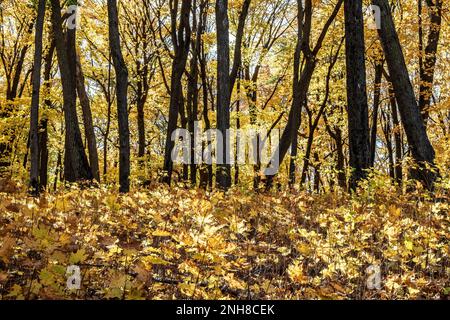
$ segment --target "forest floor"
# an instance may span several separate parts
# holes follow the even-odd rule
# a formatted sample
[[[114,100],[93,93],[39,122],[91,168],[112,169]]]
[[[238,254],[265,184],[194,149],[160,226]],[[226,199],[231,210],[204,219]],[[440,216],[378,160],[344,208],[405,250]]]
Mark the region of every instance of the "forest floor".
[[[11,184],[11,190],[4,189],[0,196],[0,291],[2,299],[301,299],[450,299],[450,225],[449,202],[423,198],[413,193],[401,195],[391,186],[369,187],[352,196],[342,192],[317,195],[300,192],[279,192],[260,194],[234,189],[225,194],[156,185],[123,196],[108,187],[81,190],[74,188],[56,193],[47,193],[38,198],[33,198]],[[77,274],[67,274],[69,266],[79,266],[81,284],[79,289],[68,289],[68,278]],[[377,290],[377,278],[382,282]]]

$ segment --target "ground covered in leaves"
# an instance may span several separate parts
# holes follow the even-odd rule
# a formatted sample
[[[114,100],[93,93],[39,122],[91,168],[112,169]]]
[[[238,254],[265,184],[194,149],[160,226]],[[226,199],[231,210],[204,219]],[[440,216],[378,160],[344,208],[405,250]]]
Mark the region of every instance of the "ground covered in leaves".
[[[306,299],[448,299],[450,291],[450,240],[449,199],[425,199],[414,194],[401,195],[391,186],[374,187],[368,186],[357,195],[350,196],[340,192],[318,195],[296,192],[257,194],[236,189],[226,194],[157,186],[123,195],[107,188],[81,190],[74,188],[34,199],[19,191],[0,193],[0,292],[3,299]],[[66,270],[69,265],[78,265],[81,271],[81,286],[79,290],[68,290]],[[380,291],[367,289],[367,267],[380,266],[382,282]]]

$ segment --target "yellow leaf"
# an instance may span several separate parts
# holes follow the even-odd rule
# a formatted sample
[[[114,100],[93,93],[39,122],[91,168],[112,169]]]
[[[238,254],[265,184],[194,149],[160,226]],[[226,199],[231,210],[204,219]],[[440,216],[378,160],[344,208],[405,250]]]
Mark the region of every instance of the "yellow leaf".
[[[413,242],[411,241],[406,240],[405,239],[404,244],[407,250],[412,251],[413,249]]]
[[[159,230],[154,231],[152,234],[153,236],[158,237],[167,237],[171,236],[171,233],[168,232],[163,230],[157,229]]]
[[[143,259],[144,263],[146,263],[152,265],[167,265],[171,263],[163,259],[158,257],[149,256]]]
[[[85,253],[85,249],[80,249],[75,253],[71,254],[70,258],[69,259],[69,263],[72,264],[76,264],[85,261],[87,257]]]

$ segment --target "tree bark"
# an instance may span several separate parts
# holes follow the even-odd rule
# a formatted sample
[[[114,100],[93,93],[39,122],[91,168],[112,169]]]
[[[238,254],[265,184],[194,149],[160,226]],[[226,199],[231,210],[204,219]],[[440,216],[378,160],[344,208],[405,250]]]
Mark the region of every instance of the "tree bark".
[[[40,123],[39,142],[40,146],[39,150],[40,154],[40,166],[39,171],[40,179],[39,177],[41,191],[47,190],[48,178],[48,161],[49,157],[48,144],[48,120],[46,116],[41,118]],[[45,102],[46,109],[50,109],[52,107],[52,103],[50,99],[50,82],[53,59],[55,48],[55,42],[52,35],[50,38],[51,43],[45,58],[44,75]]]
[[[394,92],[391,82],[389,85],[389,99],[393,122],[394,131],[395,151],[395,180],[400,187],[402,185],[403,175],[402,161],[403,155],[403,146],[401,134],[400,129],[401,131],[400,122],[398,116],[398,110]],[[391,81],[388,78],[387,81]]]
[[[377,136],[377,128],[379,108],[380,103],[381,91],[381,84],[383,73],[383,65],[381,61],[377,61],[375,67],[375,73],[374,96],[373,106],[372,123],[371,131],[370,146],[370,163],[373,168],[375,161],[376,152]]]
[[[63,91],[65,126],[66,133],[65,138],[64,175],[65,180],[69,182],[76,182],[84,180],[92,180],[93,176],[85,153],[78,121],[76,106],[76,82],[75,67],[76,63],[75,52],[75,30],[67,30],[67,42],[65,41],[62,27],[61,10],[60,0],[51,0],[52,10],[51,14],[52,18],[53,31],[56,47]]]
[[[46,0],[39,0],[38,7],[38,12],[36,22],[35,42],[34,63],[32,80],[33,84],[30,123],[30,151],[31,155],[30,178],[30,186],[32,194],[36,195],[40,192],[39,183],[39,104],[41,81],[42,54],[43,48],[43,37],[45,14],[46,4]]]
[[[345,0],[344,8],[345,18],[346,48],[347,84],[348,118],[349,144],[349,163],[352,170],[349,185],[349,189],[354,190],[357,186],[359,181],[365,178],[367,174],[366,170],[370,167],[370,152],[369,131],[368,108],[366,85],[365,52],[364,35],[364,23],[362,7],[362,0]]]
[[[99,162],[98,158],[97,143],[93,124],[92,113],[89,98],[85,86],[85,79],[81,64],[79,55],[77,55],[76,68],[76,82],[78,95],[82,109],[83,119],[85,134],[87,141],[89,156],[89,161],[94,179],[100,182]]]
[[[430,12],[431,25],[429,30],[427,43],[424,52],[419,52],[423,63],[420,66],[420,90],[419,105],[425,125],[429,117],[429,110],[431,99],[433,92],[433,86],[436,62],[437,62],[437,51],[440,37],[442,18],[442,10],[443,0],[425,0],[429,8]],[[422,39],[420,39],[421,43]]]
[[[217,129],[222,133],[223,139],[218,139],[217,151],[219,155],[222,154],[222,159],[218,158],[216,177],[218,188],[226,190],[231,186],[231,167],[227,160],[230,150],[230,142],[227,136],[227,131],[230,127],[230,94],[231,90],[230,75],[230,57],[229,34],[228,0],[216,0],[216,16],[217,38]]]
[[[120,39],[118,15],[117,0],[108,0],[109,37],[111,54],[116,75],[116,87],[117,105],[120,149],[119,152],[119,182],[120,186],[119,190],[121,193],[125,193],[129,192],[130,186],[130,133],[129,128],[127,92],[128,92],[128,71],[122,55]]]
[[[192,0],[186,0],[181,3],[180,21],[177,29],[176,22],[178,18],[178,1],[170,1],[171,5],[171,28],[172,38],[175,54],[172,63],[170,95],[169,116],[166,139],[162,182],[166,183],[170,185],[172,180],[173,162],[171,156],[175,144],[172,140],[172,133],[177,129],[178,119],[182,102],[182,77],[186,66],[189,50],[191,38],[190,17],[190,13],[192,4]]]
[[[207,131],[211,129],[211,125],[208,112],[208,92],[209,92],[208,88],[207,69],[206,71],[207,65],[206,56],[204,48],[204,41],[202,38],[201,43],[201,50],[199,62],[200,64],[200,75],[202,87],[202,92],[203,110],[202,110],[205,129]],[[201,167],[200,172],[200,187],[206,189],[208,187],[211,189],[213,185],[213,168],[211,164],[207,164],[205,169],[205,165]],[[203,19],[203,25],[204,27],[207,16],[207,11],[205,11],[205,15]],[[204,150],[204,143],[202,147],[202,153]]]
[[[416,163],[417,168],[411,169],[411,177],[421,181],[425,187],[431,190],[436,179],[437,175],[435,171],[435,153],[427,134],[420,111],[409,76],[399,39],[395,27],[390,6],[387,0],[372,0],[373,4],[379,6],[381,10],[381,27],[379,33],[388,67],[390,76],[401,117],[404,128],[406,133],[412,156]]]

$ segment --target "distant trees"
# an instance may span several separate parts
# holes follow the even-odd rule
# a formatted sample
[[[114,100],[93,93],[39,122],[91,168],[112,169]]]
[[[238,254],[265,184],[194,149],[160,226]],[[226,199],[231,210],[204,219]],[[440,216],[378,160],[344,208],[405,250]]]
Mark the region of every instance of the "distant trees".
[[[123,30],[123,36],[130,40],[123,44],[125,54],[130,56],[131,60],[129,65],[130,91],[133,93],[129,99],[131,104],[136,105],[137,119],[137,129],[138,145],[137,156],[141,159],[141,163],[147,151],[146,129],[147,127],[145,115],[145,108],[150,92],[150,88],[155,77],[157,62],[158,51],[161,46],[157,44],[154,38],[153,30],[158,30],[156,14],[155,16],[152,11],[152,0],[142,0],[140,6],[130,5],[123,5],[123,16],[128,23],[125,24]]]
[[[342,7],[343,0],[339,0],[334,7],[331,14],[325,22],[320,32],[315,45],[311,49],[312,11],[312,0],[306,0],[303,7],[303,1],[297,0],[298,14],[298,29],[296,50],[294,54],[293,98],[287,123],[280,140],[280,143],[277,149],[280,163],[282,163],[290,147],[295,146],[290,150],[296,154],[296,141],[301,123],[302,106],[306,103],[307,96],[311,81],[317,62],[317,56],[322,46],[324,40],[331,25]],[[274,176],[266,176],[266,188],[271,188]],[[303,64],[300,59],[302,54],[303,54]]]
[[[3,13],[3,6],[0,6],[0,23],[1,27],[0,48],[0,64],[3,70],[5,85],[4,95],[6,100],[5,105],[0,110],[0,118],[8,118],[14,110],[14,101],[18,98],[22,97],[32,71],[32,69],[26,67],[26,58],[31,46],[29,38],[33,32],[34,23],[30,17],[33,13],[28,11],[23,12],[17,11],[15,18],[15,29],[10,31],[12,38],[5,35],[7,28],[6,18]],[[0,141],[0,174],[4,174],[8,172],[11,164],[12,140],[11,137],[6,141]],[[0,133],[8,134],[5,128],[0,128]]]
[[[17,158],[30,174],[29,184],[33,195],[47,187],[49,166],[54,173],[54,189],[59,182],[114,182],[112,173],[117,171],[121,192],[129,192],[135,154],[139,180],[149,183],[154,176],[160,176],[160,181],[170,184],[175,180],[197,187],[227,190],[231,187],[233,169],[235,184],[249,183],[258,191],[263,180],[269,189],[277,176],[261,176],[261,153],[249,167],[232,166],[231,153],[244,146],[227,135],[230,129],[259,128],[264,121],[271,130],[283,128],[276,151],[280,165],[288,155],[289,162],[281,166],[279,187],[298,187],[318,192],[339,186],[354,191],[372,167],[375,172],[386,172],[399,187],[407,177],[419,180],[431,191],[438,176],[435,151],[428,135],[435,137],[436,125],[446,135],[449,117],[444,109],[434,107],[446,100],[445,76],[438,63],[440,56],[439,46],[445,36],[443,20],[444,0],[411,0],[404,9],[417,12],[418,43],[403,43],[405,34],[395,29],[397,10],[386,0],[371,0],[381,11],[381,30],[364,34],[363,0],[337,0],[333,2],[270,0],[253,1],[249,0],[200,0],[134,1],[124,4],[108,0],[104,4],[88,1],[84,9],[108,14],[107,29],[94,14],[83,20],[87,27],[79,30],[72,26],[74,0],[37,0],[32,7],[9,1],[20,10],[0,8],[0,23],[9,27],[0,29],[0,115],[3,123],[0,134],[0,171],[12,170]],[[201,121],[205,130],[217,128],[222,135],[213,153],[216,164],[196,164],[195,124]],[[191,163],[175,166],[171,157],[177,143],[171,136],[179,127],[188,130],[191,140],[190,151]],[[259,151],[267,140],[272,145],[272,137],[262,138],[257,134],[250,143]],[[22,130],[24,104],[29,114],[29,131]],[[64,147],[52,148],[55,139],[52,133],[64,138]],[[411,59],[418,62],[416,74],[406,66]],[[29,11],[36,15],[35,22],[28,21]],[[412,166],[404,160],[409,155],[415,161]],[[204,153],[209,145],[204,140],[200,145]],[[57,77],[62,86],[55,86],[51,79]],[[156,169],[162,161],[162,177]],[[99,163],[99,152],[103,153],[103,165]]]

